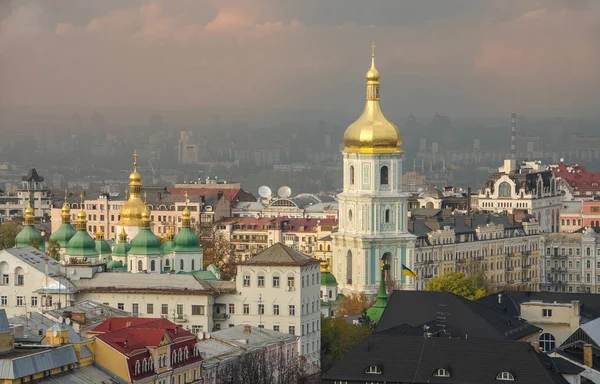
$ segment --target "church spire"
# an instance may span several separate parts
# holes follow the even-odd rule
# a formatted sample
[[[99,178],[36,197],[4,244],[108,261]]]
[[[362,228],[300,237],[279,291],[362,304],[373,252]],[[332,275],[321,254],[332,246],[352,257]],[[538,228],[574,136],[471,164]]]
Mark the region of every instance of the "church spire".
[[[385,285],[385,271],[389,270],[389,266],[382,259],[381,264],[381,272],[379,288],[377,299],[375,303],[367,312],[367,316],[372,322],[378,323],[387,305],[388,301],[388,297]]]

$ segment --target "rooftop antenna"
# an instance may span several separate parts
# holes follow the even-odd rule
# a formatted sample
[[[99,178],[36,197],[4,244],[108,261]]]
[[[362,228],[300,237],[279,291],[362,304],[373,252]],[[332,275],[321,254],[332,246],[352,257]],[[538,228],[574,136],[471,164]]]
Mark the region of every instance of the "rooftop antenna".
[[[278,196],[281,198],[286,198],[290,197],[292,192],[290,187],[286,186],[283,186],[278,189]]]
[[[440,303],[439,305],[440,309],[437,313],[436,320],[436,325],[441,328],[446,334],[446,322],[448,313],[446,311],[447,304],[444,304]]]
[[[262,199],[268,199],[271,197],[272,193],[271,189],[267,186],[264,185],[260,187],[258,191],[259,195]]]
[[[510,159],[512,160],[516,160],[516,113],[512,113],[511,116],[511,136],[510,155]]]

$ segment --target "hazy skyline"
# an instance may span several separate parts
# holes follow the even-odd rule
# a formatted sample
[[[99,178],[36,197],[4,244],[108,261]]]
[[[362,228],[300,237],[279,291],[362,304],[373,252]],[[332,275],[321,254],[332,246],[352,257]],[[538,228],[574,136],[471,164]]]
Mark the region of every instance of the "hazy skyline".
[[[38,1],[22,0],[0,3],[0,106],[68,105],[167,108],[179,107],[252,108],[288,108],[345,111],[360,111],[364,98],[364,75],[369,66],[371,41],[375,41],[378,67],[382,75],[382,105],[404,114],[431,115],[435,113],[466,116],[505,115],[513,111],[524,114],[597,116],[600,103],[600,2],[581,0],[407,0],[306,0],[302,1],[246,0],[145,0],[69,0]]]

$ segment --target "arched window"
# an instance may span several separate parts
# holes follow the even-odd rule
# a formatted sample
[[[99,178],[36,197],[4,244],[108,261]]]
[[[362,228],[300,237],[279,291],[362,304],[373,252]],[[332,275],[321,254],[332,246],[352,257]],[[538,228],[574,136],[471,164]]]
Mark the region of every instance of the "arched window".
[[[183,350],[180,348],[178,351],[178,361],[182,361],[183,359]]]
[[[498,196],[501,197],[511,197],[511,187],[509,183],[505,181],[501,183],[498,188]]]
[[[354,166],[350,166],[349,172],[350,184],[353,185],[354,185],[355,181],[355,173]]]
[[[561,225],[563,225],[564,227],[565,223],[565,219],[562,219],[561,221]]]
[[[327,246],[327,251],[330,252],[331,250],[331,246],[329,243]]]
[[[540,347],[543,352],[547,352],[555,348],[555,338],[552,334],[548,333],[544,333],[540,335],[539,339],[539,343]]]
[[[18,286],[24,285],[24,272],[23,268],[19,266],[15,268],[15,285],[20,285]]]
[[[436,377],[450,377],[450,375],[449,371],[443,368],[440,368],[435,371],[434,370],[433,376]]]
[[[591,276],[588,272],[586,275],[586,280],[588,283],[591,282]]]
[[[191,261],[191,270],[194,271],[195,269],[195,261],[193,258]]]
[[[184,270],[184,261],[182,258],[180,261],[180,270]]]
[[[572,224],[570,223],[570,219],[567,219],[566,224],[567,222],[567,226],[568,225]]]
[[[591,262],[592,261],[588,260],[586,262],[586,268],[589,269],[591,268]]]
[[[319,244],[319,251],[323,251],[323,244]]]
[[[135,370],[134,374],[137,375],[139,375],[141,370],[141,365],[139,360],[137,360],[135,364]]]
[[[513,375],[509,372],[502,372],[498,374],[496,379],[502,381],[514,381],[515,379]]]
[[[352,221],[353,215],[351,208],[348,212],[348,220],[351,221]]]
[[[380,170],[380,184],[383,185],[388,185],[388,167],[386,166],[382,166]]]
[[[177,355],[175,351],[172,354],[172,361],[171,359],[172,364],[178,363],[177,362]]]
[[[591,255],[591,249],[588,247],[586,250],[586,255],[589,256]]]
[[[349,249],[347,252],[346,263],[346,278],[347,284],[352,284],[352,253]]]
[[[138,263],[138,272],[141,272],[143,268],[143,264],[142,260],[139,260]]]
[[[155,271],[156,264],[155,260],[151,260],[150,266],[151,271]]]
[[[165,259],[165,266],[168,267],[169,267],[170,263],[169,259],[167,259],[169,258]]]
[[[186,360],[190,359],[189,358],[189,351],[187,345],[185,348],[184,355]]]
[[[385,212],[385,223],[389,223],[390,221],[390,209],[386,209]]]
[[[147,372],[148,370],[148,360],[144,359],[143,362],[143,372]]]

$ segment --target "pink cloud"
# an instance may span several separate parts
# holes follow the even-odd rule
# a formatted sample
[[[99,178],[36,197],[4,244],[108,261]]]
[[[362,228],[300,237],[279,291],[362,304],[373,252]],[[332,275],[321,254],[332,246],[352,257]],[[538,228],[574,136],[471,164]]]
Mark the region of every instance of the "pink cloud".
[[[68,23],[57,23],[56,26],[55,30],[55,34],[63,36],[68,35],[73,31],[73,25]]]

